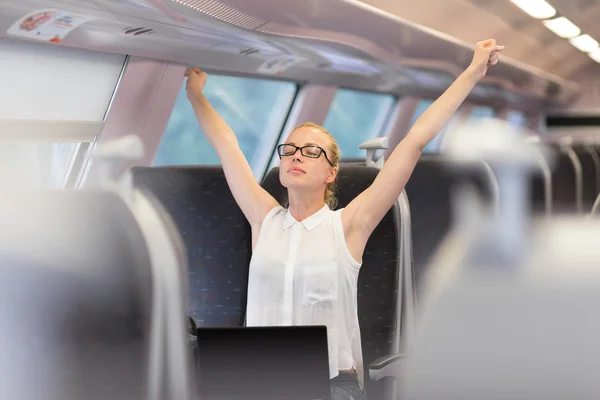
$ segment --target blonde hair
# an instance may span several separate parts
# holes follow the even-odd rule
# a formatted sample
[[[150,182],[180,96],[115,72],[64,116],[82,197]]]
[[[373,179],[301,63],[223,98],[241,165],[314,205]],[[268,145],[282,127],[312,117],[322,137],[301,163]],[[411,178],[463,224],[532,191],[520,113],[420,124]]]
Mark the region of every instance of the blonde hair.
[[[338,144],[332,134],[323,127],[317,124],[310,122],[306,122],[297,126],[294,130],[305,127],[317,129],[326,135],[330,142],[330,149],[324,149],[327,153],[327,157],[333,166],[337,168],[341,154]],[[328,184],[325,191],[324,198],[325,203],[333,210],[338,204],[336,196],[337,182],[337,174],[335,180]]]

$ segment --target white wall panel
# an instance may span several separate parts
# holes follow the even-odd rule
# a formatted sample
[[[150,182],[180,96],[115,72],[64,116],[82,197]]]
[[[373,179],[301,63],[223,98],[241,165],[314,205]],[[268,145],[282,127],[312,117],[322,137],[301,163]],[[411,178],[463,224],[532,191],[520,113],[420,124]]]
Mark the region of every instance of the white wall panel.
[[[106,112],[119,79],[126,56],[87,51],[42,43],[37,43],[0,38],[0,119],[91,121],[102,121]]]

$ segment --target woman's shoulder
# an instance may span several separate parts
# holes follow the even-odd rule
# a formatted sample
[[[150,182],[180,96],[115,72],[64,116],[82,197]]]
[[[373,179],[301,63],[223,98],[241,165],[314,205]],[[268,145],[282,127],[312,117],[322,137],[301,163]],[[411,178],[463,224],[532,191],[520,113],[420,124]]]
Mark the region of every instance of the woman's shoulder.
[[[284,207],[279,204],[275,206],[268,212],[263,220],[263,224],[268,221],[271,220],[276,219],[283,218],[287,212],[287,208]]]

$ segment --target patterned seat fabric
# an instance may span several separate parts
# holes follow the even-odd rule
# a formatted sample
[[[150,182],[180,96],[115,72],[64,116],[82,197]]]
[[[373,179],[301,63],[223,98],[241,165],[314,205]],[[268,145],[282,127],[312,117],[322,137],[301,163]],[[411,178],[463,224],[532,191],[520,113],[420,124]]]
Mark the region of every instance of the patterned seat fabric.
[[[423,155],[417,164],[410,179],[407,184],[406,189],[410,204],[413,253],[413,274],[418,298],[423,276],[426,272],[426,268],[441,242],[452,226],[452,194],[459,184],[473,184],[479,194],[484,201],[489,202],[492,197],[489,179],[483,168],[483,164],[458,172],[452,169],[448,161],[438,155]]]
[[[243,325],[245,316],[248,274],[251,254],[251,234],[250,227],[241,211],[235,202],[228,186],[221,166],[196,166],[192,167],[137,167],[132,169],[134,183],[137,187],[149,190],[161,203],[168,212],[181,234],[185,244],[189,263],[190,313],[199,327],[234,327]]]

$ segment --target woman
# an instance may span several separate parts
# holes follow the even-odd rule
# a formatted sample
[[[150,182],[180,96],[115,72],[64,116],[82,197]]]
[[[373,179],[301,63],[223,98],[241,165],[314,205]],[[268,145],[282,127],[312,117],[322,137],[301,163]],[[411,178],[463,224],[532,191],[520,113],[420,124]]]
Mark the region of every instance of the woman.
[[[250,269],[246,318],[248,326],[297,325],[326,325],[328,333],[332,399],[365,399],[357,308],[357,281],[363,253],[369,236],[400,195],[425,147],[451,118],[476,84],[486,74],[488,67],[497,63],[503,47],[497,45],[494,39],[476,44],[472,63],[445,92],[416,122],[407,135],[394,150],[372,185],[343,209],[331,211],[335,204],[333,188],[338,170],[339,149],[332,135],[320,126],[308,123],[294,129],[285,142],[277,148],[280,159],[280,182],[287,188],[289,207],[285,209],[257,183],[232,131],[211,106],[202,92],[207,75],[198,69],[187,69],[187,94],[203,131],[217,153],[223,167],[228,184],[238,205],[251,225],[253,254]]]

